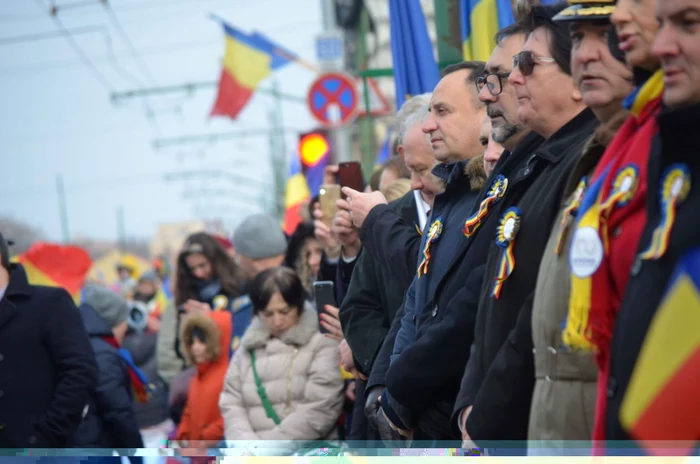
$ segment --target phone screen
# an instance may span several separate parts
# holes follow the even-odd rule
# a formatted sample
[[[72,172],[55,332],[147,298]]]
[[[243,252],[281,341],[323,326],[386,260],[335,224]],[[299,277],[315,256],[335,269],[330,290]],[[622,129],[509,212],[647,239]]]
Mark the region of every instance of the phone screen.
[[[314,295],[316,303],[317,314],[319,319],[319,329],[321,333],[328,333],[328,331],[320,324],[321,316],[325,311],[325,305],[337,306],[334,291],[334,283],[331,281],[319,281],[314,283]]]
[[[323,214],[323,221],[330,229],[337,210],[336,201],[341,198],[340,185],[322,185],[319,191],[319,201],[321,210]]]
[[[339,164],[338,173],[338,178],[339,182],[342,187],[348,187],[361,192],[364,190],[364,181],[360,163],[355,161],[353,162],[344,162]],[[344,194],[342,198],[346,198]]]

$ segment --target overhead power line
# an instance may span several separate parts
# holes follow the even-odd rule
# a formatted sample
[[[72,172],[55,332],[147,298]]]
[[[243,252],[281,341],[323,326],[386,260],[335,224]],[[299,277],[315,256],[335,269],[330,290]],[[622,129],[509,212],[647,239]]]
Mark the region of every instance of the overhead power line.
[[[221,140],[263,136],[264,137],[270,137],[270,128],[263,129],[245,129],[240,131],[223,133],[203,134],[169,138],[162,138],[156,139],[152,142],[153,148],[158,149],[174,145],[179,145],[197,143],[213,143]],[[283,131],[296,132],[303,132],[303,130],[298,128],[292,128],[288,127],[282,129]]]
[[[169,86],[139,89],[135,89],[117,92],[112,92],[111,97],[113,103],[117,103],[123,100],[144,97],[154,95],[161,95],[175,93],[192,93],[201,88],[213,88],[219,85],[219,81],[208,81],[204,82],[198,82]],[[307,99],[301,96],[278,92],[273,89],[268,89],[263,87],[255,90],[256,93],[260,93],[278,96],[282,99],[287,101],[305,104]]]
[[[80,58],[84,65],[91,71],[93,75],[101,84],[106,90],[111,92],[113,90],[111,85],[108,81],[90,60],[88,56],[84,53],[68,30],[66,28],[58,16],[53,16],[53,18],[59,28],[64,34],[66,39],[75,52]]]
[[[5,45],[9,45],[32,42],[66,36],[68,34],[73,36],[82,34],[98,32],[105,32],[104,26],[87,26],[85,27],[68,29],[65,31],[61,30],[27,35],[0,38],[0,46]]]
[[[128,35],[123,28],[118,18],[108,2],[104,1],[106,11],[112,23],[115,27],[130,50],[133,57],[143,72],[153,84],[157,84],[150,70],[132,42]]]

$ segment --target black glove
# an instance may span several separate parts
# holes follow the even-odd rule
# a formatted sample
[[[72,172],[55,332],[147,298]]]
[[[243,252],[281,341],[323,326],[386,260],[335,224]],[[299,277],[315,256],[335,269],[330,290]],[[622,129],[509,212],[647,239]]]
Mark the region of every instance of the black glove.
[[[365,392],[366,400],[364,409],[364,413],[369,422],[374,428],[378,429],[378,423],[377,418],[379,410],[381,406],[380,397],[384,389],[384,386],[375,386],[370,390]]]
[[[376,427],[380,437],[385,445],[393,448],[398,447],[403,447],[402,443],[406,440],[400,433],[392,428],[388,420],[380,407],[375,414],[377,425]]]

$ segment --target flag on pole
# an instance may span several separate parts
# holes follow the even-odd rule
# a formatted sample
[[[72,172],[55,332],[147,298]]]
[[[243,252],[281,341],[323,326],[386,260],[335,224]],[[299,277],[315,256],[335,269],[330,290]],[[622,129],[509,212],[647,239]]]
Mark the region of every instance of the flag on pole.
[[[622,426],[652,454],[662,453],[668,450],[655,450],[654,441],[675,441],[674,449],[689,453],[700,438],[700,397],[697,390],[700,383],[700,306],[700,247],[688,252],[682,257],[669,281],[666,293],[650,325],[620,410],[620,419]]]
[[[487,61],[495,45],[494,38],[499,29],[499,6],[502,10],[507,2],[507,8],[512,12],[512,8],[509,0],[505,1],[491,0],[461,0],[462,33],[463,47],[463,56],[465,60],[472,60]],[[504,21],[508,19],[504,12]]]
[[[298,154],[295,152],[290,161],[290,167],[289,174],[286,185],[285,198],[285,206],[284,229],[286,234],[291,235],[302,220],[301,214],[301,210],[306,202],[310,199],[310,193],[305,176],[302,171],[300,159]]]
[[[76,246],[64,246],[56,244],[40,242],[34,245],[24,253],[18,256],[17,260],[24,268],[30,284],[65,288],[73,298],[75,302],[79,303],[81,290],[92,265],[90,257],[86,251]]]
[[[221,20],[214,18],[222,24],[225,34],[226,48],[216,101],[211,111],[211,116],[225,116],[235,119],[248,102],[259,84],[274,71],[293,61],[298,61],[297,56],[271,41],[261,34],[256,32],[248,34],[237,29]]]
[[[390,38],[396,90],[396,104],[398,109],[411,96],[433,91],[440,78],[438,66],[433,51],[433,47],[428,34],[427,25],[419,0],[389,0]]]

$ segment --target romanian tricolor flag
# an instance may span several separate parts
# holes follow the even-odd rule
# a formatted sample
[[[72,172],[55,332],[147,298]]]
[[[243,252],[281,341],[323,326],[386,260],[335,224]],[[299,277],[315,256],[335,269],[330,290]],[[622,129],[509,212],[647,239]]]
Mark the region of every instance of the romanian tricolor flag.
[[[18,256],[17,260],[24,268],[30,284],[61,287],[67,290],[77,304],[79,303],[81,290],[92,265],[90,257],[86,251],[76,246],[66,246],[42,242],[34,245],[24,253]]]
[[[649,328],[620,411],[620,421],[630,435],[637,439],[652,454],[656,454],[653,441],[674,441],[674,449],[688,453],[700,438],[700,396],[698,390],[700,383],[700,306],[700,249],[696,248],[686,253],[680,260],[669,282],[666,293]],[[684,445],[681,441],[689,442]]]
[[[310,193],[305,176],[302,171],[301,164],[298,154],[295,153],[291,158],[289,176],[287,180],[285,196],[285,207],[284,230],[286,234],[291,235],[302,220],[301,215],[301,210],[306,202],[310,199]]]
[[[495,46],[494,36],[501,29],[515,22],[512,4],[511,0],[460,0],[462,42],[463,40],[463,59],[471,60],[487,61]],[[542,0],[541,4],[550,4],[557,3],[557,0]]]
[[[284,49],[257,32],[250,34],[245,33],[219,20],[224,28],[226,48],[216,101],[211,111],[211,116],[228,116],[234,120],[245,106],[260,83],[274,71],[292,61],[298,60],[296,55]]]

